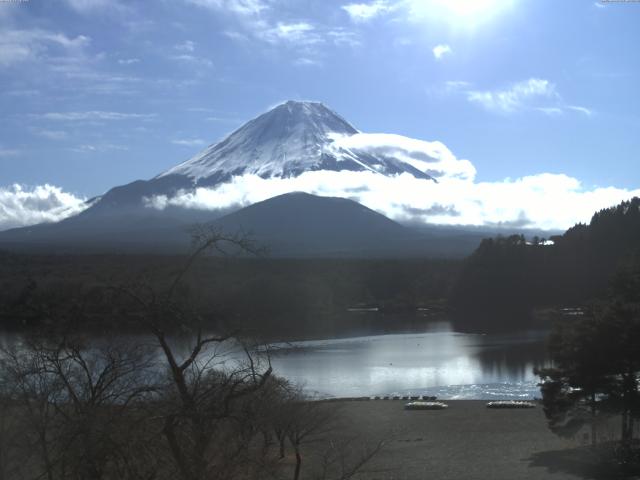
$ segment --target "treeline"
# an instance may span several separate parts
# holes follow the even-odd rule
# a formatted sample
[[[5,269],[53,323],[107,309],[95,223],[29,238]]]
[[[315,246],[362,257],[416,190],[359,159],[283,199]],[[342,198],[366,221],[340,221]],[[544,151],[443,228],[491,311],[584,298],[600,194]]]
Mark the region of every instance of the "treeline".
[[[204,257],[195,264],[181,285],[181,294],[189,296],[206,318],[209,328],[240,329],[262,337],[282,338],[348,334],[372,330],[391,329],[403,320],[403,315],[414,320],[417,307],[430,307],[432,312],[445,305],[461,263],[455,260],[311,259],[230,258]],[[184,256],[45,256],[4,254],[0,275],[0,320],[5,328],[35,327],[53,323],[51,311],[63,309],[67,318],[75,318],[78,329],[131,328],[130,314],[137,308],[116,293],[114,286],[123,284],[165,287],[184,262]],[[348,313],[352,308],[378,309],[378,314]]]
[[[467,260],[420,259],[274,259],[262,256],[246,257],[206,257],[193,266],[189,276],[181,285],[181,294],[188,295],[207,319],[209,328],[235,328],[276,339],[331,336],[419,328],[416,312],[444,313],[441,318],[453,317],[457,328],[466,330],[519,329],[528,326],[534,318],[532,311],[581,305],[588,299],[602,295],[612,275],[639,256],[640,234],[640,199],[635,199],[596,213],[588,225],[578,224],[563,235],[547,239],[517,235],[484,240]],[[184,262],[184,256],[103,255],[47,256],[0,253],[0,322],[3,328],[21,328],[52,324],[50,311],[63,308],[68,310],[67,317],[75,317],[78,329],[129,327],[133,307],[116,296],[113,287],[124,283],[164,287]],[[354,308],[378,313],[347,313]]]
[[[478,325],[497,328],[505,328],[523,326],[523,319],[532,319],[531,314],[535,308],[581,305],[589,299],[603,295],[613,275],[620,269],[637,261],[640,254],[640,198],[635,198],[610,208],[595,213],[588,225],[579,224],[571,228],[563,235],[545,239],[536,238],[527,240],[523,235],[517,235],[483,240],[477,250],[466,260],[452,293],[451,302],[455,310],[458,325],[463,328],[472,329]]]
[[[640,350],[637,345],[640,332],[640,264],[636,264],[615,275],[606,299],[592,302],[580,315],[569,318],[555,324],[548,341],[550,357],[554,365],[536,371],[540,377],[544,410],[550,430],[561,436],[572,437],[583,431],[585,426],[590,427],[592,457],[600,458],[600,468],[612,478],[629,478],[640,473],[640,443],[638,439],[638,423],[640,419]],[[619,443],[613,441],[617,435]],[[612,429],[612,423],[618,425]]]

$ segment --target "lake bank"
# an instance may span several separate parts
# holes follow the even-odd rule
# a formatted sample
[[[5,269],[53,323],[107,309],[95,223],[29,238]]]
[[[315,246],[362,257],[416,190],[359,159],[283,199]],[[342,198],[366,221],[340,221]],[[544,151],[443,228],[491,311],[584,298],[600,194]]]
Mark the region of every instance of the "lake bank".
[[[580,436],[573,440],[560,439],[548,430],[541,406],[531,409],[497,410],[487,409],[485,401],[463,400],[447,401],[449,409],[436,411],[405,411],[403,401],[367,401],[335,402],[340,408],[339,432],[346,436],[363,438],[370,442],[386,439],[387,445],[367,465],[361,478],[414,480],[429,478],[441,480],[531,479],[570,480],[582,478],[599,478],[594,471],[590,477],[589,454],[583,449],[584,437]]]

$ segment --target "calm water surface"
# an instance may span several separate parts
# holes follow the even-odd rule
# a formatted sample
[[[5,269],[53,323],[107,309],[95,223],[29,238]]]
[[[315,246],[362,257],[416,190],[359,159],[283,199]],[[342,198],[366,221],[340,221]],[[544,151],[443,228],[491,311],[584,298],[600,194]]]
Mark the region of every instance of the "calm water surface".
[[[391,334],[277,344],[271,360],[275,373],[303,387],[307,393],[321,397],[392,395],[433,395],[443,399],[499,399],[541,397],[532,369],[547,364],[544,340],[546,332],[523,332],[511,334],[470,334],[454,332],[448,322],[430,324],[427,330],[420,333]],[[234,345],[223,345],[208,352],[220,359],[222,365],[241,354]],[[21,335],[2,334],[0,338],[0,348],[21,343]],[[134,335],[120,337],[124,342],[156,344],[151,337]],[[179,351],[188,352],[189,339],[175,341]],[[165,365],[159,351],[159,365]]]
[[[297,342],[286,345],[272,357],[272,363],[276,373],[302,385],[308,392],[321,396],[352,396],[428,394],[445,399],[464,399],[528,398],[541,397],[533,368],[547,364],[544,344],[545,332],[522,332],[515,334],[466,334],[453,332],[448,323],[437,323],[424,333],[367,336],[355,338]]]

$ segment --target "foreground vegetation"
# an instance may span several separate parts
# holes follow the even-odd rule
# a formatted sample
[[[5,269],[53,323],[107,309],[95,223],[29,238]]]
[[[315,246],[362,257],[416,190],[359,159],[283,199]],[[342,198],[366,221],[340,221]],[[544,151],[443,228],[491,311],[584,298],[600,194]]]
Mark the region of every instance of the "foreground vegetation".
[[[215,232],[199,239],[194,253],[163,287],[148,283],[114,285],[109,288],[116,315],[125,317],[148,334],[149,344],[129,343],[125,338],[92,340],[74,333],[79,322],[89,322],[82,305],[64,305],[45,302],[46,298],[32,297],[28,303],[34,314],[45,315],[52,321],[1,354],[0,478],[24,479],[181,479],[186,480],[223,479],[300,478],[304,464],[302,445],[311,440],[321,445],[307,477],[349,479],[381,448],[381,444],[371,445],[357,439],[331,437],[331,421],[336,415],[331,405],[307,401],[296,388],[273,374],[267,350],[259,350],[256,343],[244,341],[236,334],[203,334],[206,322],[183,288],[196,259],[209,248],[216,248],[225,239],[248,249],[241,239],[226,239]],[[184,345],[178,346],[166,329],[170,321],[188,333]],[[291,451],[295,462],[282,462]]]
[[[573,437],[587,425],[590,429],[591,444],[595,449],[603,440],[607,443],[614,440],[604,432],[610,431],[611,422],[616,418],[619,425],[617,429],[619,442],[616,446],[604,445],[605,461],[614,460],[619,471],[625,474],[640,474],[640,440],[637,435],[640,416],[640,265],[632,265],[616,276],[607,299],[595,302],[579,316],[557,323],[550,336],[549,345],[553,366],[539,370],[544,407],[549,427],[556,434],[567,437]]]

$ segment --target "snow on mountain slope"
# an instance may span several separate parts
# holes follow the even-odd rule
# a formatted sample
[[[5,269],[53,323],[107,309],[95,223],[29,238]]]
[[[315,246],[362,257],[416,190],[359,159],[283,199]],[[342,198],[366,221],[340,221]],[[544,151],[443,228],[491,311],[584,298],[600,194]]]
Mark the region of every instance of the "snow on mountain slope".
[[[408,173],[417,178],[431,179],[430,175],[413,164],[384,152],[372,153],[358,147],[357,141],[352,148],[346,140],[360,133],[341,117],[321,103],[289,101],[250,121],[220,142],[211,146],[187,161],[157,176],[154,180],[172,176],[189,177],[195,186],[206,186],[218,184],[238,175],[253,174],[265,178],[282,178],[295,177],[307,171],[327,170],[334,171],[370,171],[386,175]]]

